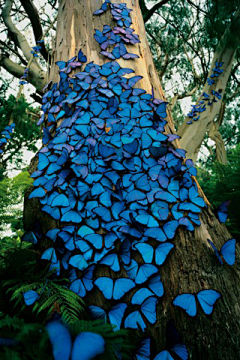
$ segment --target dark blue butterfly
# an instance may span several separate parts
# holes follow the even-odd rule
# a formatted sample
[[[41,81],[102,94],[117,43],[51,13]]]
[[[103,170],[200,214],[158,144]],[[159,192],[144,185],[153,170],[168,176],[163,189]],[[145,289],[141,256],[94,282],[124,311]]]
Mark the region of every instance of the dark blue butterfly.
[[[142,340],[137,350],[137,351],[134,356],[134,360],[150,360],[150,347],[151,339],[149,338],[145,338],[147,339]]]
[[[167,324],[166,332],[166,336],[167,344],[166,349],[160,352],[154,359],[155,360],[174,360],[175,355],[182,360],[187,360],[188,358],[188,353],[187,349],[175,327],[174,321],[171,319]]]
[[[235,261],[236,244],[236,240],[234,239],[230,239],[224,243],[224,244],[218,252],[218,250],[211,240],[207,239],[209,244],[211,245],[220,263],[223,265],[222,256],[228,265],[234,265]]]
[[[225,223],[227,219],[228,215],[228,207],[231,201],[229,200],[223,202],[217,207],[216,212],[218,218],[221,223]]]
[[[185,310],[188,315],[193,317],[196,316],[197,312],[197,307],[196,298],[197,298],[203,310],[206,315],[210,315],[213,311],[213,306],[217,300],[221,297],[220,293],[214,290],[205,290],[198,292],[196,295],[187,293],[179,295],[173,300],[173,304],[180,307]]]

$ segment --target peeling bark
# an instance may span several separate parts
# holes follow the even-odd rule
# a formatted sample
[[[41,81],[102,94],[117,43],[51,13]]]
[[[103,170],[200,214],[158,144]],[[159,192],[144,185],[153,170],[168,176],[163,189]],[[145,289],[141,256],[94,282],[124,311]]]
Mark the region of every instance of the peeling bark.
[[[240,42],[240,6],[236,12],[230,25],[226,30],[222,38],[219,43],[213,58],[208,76],[209,77],[212,72],[212,70],[215,66],[215,61],[223,61],[224,63],[222,69],[225,71],[215,80],[215,84],[211,88],[211,89],[217,91],[221,90],[222,98],[212,105],[207,107],[206,111],[202,112],[199,120],[189,125],[185,123],[189,120],[188,116],[177,132],[181,137],[180,146],[187,151],[187,157],[196,161],[198,153],[206,133],[210,128],[211,124],[221,108],[222,100],[224,95],[228,80],[230,76],[236,50]],[[202,91],[210,95],[210,86],[206,82]]]

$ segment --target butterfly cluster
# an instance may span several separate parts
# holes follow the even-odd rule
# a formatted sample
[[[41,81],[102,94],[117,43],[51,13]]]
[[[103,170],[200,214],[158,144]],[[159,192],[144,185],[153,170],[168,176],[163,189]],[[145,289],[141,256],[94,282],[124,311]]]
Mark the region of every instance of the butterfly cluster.
[[[112,60],[100,66],[92,62],[84,64],[88,61],[80,49],[78,55],[66,62],[58,61],[60,81],[52,86],[46,85],[42,108],[43,112],[38,124],[45,124],[43,139],[44,146],[38,153],[38,169],[31,175],[34,179],[34,189],[28,198],[38,198],[44,211],[57,221],[58,227],[48,231],[44,236],[53,243],[42,255],[42,259],[49,261],[51,270],[59,275],[63,269],[68,273],[70,289],[83,298],[94,288],[107,300],[105,309],[94,305],[89,306],[89,314],[94,319],[101,319],[114,325],[116,330],[122,328],[145,330],[149,324],[155,324],[157,318],[156,311],[157,305],[164,292],[159,270],[175,246],[172,242],[179,226],[193,232],[195,225],[200,225],[199,214],[205,206],[204,200],[199,196],[197,187],[192,177],[197,175],[192,160],[185,160],[185,150],[175,149],[172,143],[179,136],[164,134],[167,103],[135,86],[142,76],[124,77],[134,72],[131,68],[123,68],[114,60],[121,57],[130,58],[124,44],[139,42],[138,37],[132,34],[130,13],[125,4],[113,4],[108,0],[93,14],[100,15],[109,9],[118,26],[113,29],[105,25],[101,33],[96,31],[95,38],[100,44],[103,55]],[[174,300],[174,304],[193,314],[196,306],[196,297],[205,311],[203,303],[208,294],[220,294],[212,290],[204,290],[196,294],[182,294]],[[184,360],[188,358],[186,347],[179,339],[156,356],[156,360],[172,359],[175,355]],[[146,340],[135,355],[135,359],[150,359],[150,341]],[[30,305],[38,299],[38,293],[24,293],[24,301]],[[27,232],[26,240],[37,244],[40,238],[35,232]],[[111,276],[96,276],[96,266],[109,274]],[[190,295],[191,305],[189,310],[184,299],[182,295]],[[113,47],[112,53],[106,51],[109,46]],[[218,297],[211,299],[213,306]]]
[[[13,123],[9,125],[1,132],[0,137],[0,154],[4,153],[3,152],[3,149],[7,143],[8,140],[11,139],[11,133],[12,135],[14,128],[15,130],[15,123]]]
[[[125,45],[129,44],[133,45],[140,42],[138,35],[133,34],[134,30],[130,28],[132,23],[131,18],[129,14],[132,10],[128,9],[125,3],[117,4],[113,4],[110,0],[106,0],[103,4],[101,8],[93,13],[93,15],[100,15],[104,13],[110,5],[111,14],[113,18],[117,23],[117,26],[112,29],[109,25],[104,25],[103,31],[95,30],[94,38],[100,45],[102,51],[99,53],[112,60],[119,59],[121,56],[124,60],[138,58],[139,56],[128,52]],[[113,50],[108,52],[109,47]]]
[[[188,121],[187,124],[191,125],[193,121],[198,121],[200,117],[201,113],[205,111],[207,105],[210,106],[215,102],[222,99],[221,98],[221,93],[217,91],[213,90],[211,90],[211,95],[207,94],[208,93],[203,92],[201,96],[201,100],[195,105],[191,105],[192,109],[187,115],[191,120]],[[221,68],[223,64],[223,62],[215,62],[215,68],[213,68],[213,72],[210,77],[211,78],[207,78],[207,82],[210,86],[214,84],[215,82],[214,78],[219,77],[223,71]]]
[[[44,43],[44,40],[40,40],[36,42],[38,45],[32,47],[31,53],[33,57],[37,58],[38,56],[39,58],[39,54],[42,48],[42,44]],[[29,68],[25,68],[24,71],[24,73],[20,78],[19,84],[22,85],[24,85],[28,83],[27,79],[29,74]]]

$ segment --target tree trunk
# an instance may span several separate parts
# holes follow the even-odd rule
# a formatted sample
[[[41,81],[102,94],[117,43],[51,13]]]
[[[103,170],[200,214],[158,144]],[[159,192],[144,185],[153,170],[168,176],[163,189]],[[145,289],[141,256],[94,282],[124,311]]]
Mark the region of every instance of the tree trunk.
[[[208,77],[212,74],[212,70],[215,66],[215,62],[224,62],[222,69],[225,71],[215,80],[215,84],[211,86],[206,82],[202,91],[210,95],[210,90],[214,90],[221,93],[221,100],[218,100],[201,113],[199,120],[189,125],[187,123],[190,119],[188,116],[178,130],[179,137],[181,135],[180,146],[187,151],[187,157],[193,159],[191,160],[196,161],[202,143],[207,132],[209,131],[216,116],[220,111],[224,95],[231,72],[236,50],[240,42],[240,6],[238,8],[228,28],[227,28],[218,45],[211,64]],[[216,140],[216,147],[222,146],[222,142],[220,143]],[[220,132],[217,138],[221,138]],[[201,100],[201,96],[197,102]],[[219,152],[223,150],[216,150]]]
[[[199,359],[239,359],[239,332],[240,314],[239,299],[240,295],[239,282],[239,253],[237,249],[237,263],[232,267],[226,265],[220,266],[212,250],[208,245],[207,238],[211,239],[219,249],[230,236],[224,225],[220,224],[210,209],[204,209],[201,216],[201,226],[196,228],[194,232],[180,229],[174,239],[175,249],[168,259],[167,264],[159,268],[165,291],[164,297],[159,300],[157,311],[157,321],[155,325],[148,324],[146,334],[153,338],[153,347],[151,355],[151,360],[160,351],[164,349],[166,342],[165,333],[167,321],[171,318],[175,320],[177,329],[181,333],[191,358],[195,360]],[[77,54],[80,47],[88,57],[88,62],[93,61],[100,65],[107,61],[99,54],[99,47],[93,38],[94,28],[102,30],[103,24],[110,24],[109,15],[94,18],[91,13],[101,7],[102,2],[98,0],[61,0],[59,6],[58,22],[55,49],[53,53],[53,61],[61,60],[65,61]],[[136,75],[143,75],[140,86],[150,94],[153,85],[156,97],[165,98],[155,69],[146,37],[144,25],[139,5],[137,0],[126,0],[128,7],[132,9],[131,15],[133,23],[132,27],[139,36],[142,43],[135,46],[133,52],[139,54],[139,59],[128,61],[121,60],[119,65],[135,69]],[[207,318],[199,308],[197,318],[190,318],[183,311],[172,305],[172,301],[179,293],[191,293],[210,288],[222,293],[222,298],[217,302],[212,316]],[[57,227],[49,216],[43,214],[36,200],[27,200],[29,193],[25,196],[24,221],[26,230],[30,229],[36,218],[40,220],[44,231]],[[101,306],[107,309],[114,303],[107,301],[95,287],[86,300],[86,304]],[[108,275],[113,273],[109,270],[96,269],[97,275]],[[56,67],[52,67],[51,77],[56,81],[57,77]],[[171,132],[172,124],[171,114],[168,113],[169,126],[167,131]],[[36,168],[36,160],[32,163],[31,172]],[[129,301],[129,297],[123,301]]]

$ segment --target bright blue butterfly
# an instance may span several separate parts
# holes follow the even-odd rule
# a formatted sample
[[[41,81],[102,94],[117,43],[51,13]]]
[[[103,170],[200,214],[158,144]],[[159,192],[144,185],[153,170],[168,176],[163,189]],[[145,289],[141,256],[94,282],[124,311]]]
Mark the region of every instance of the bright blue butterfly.
[[[203,290],[196,294],[197,295],[191,294],[187,294],[189,293],[179,295],[173,300],[173,304],[180,307],[185,310],[188,315],[192,317],[196,316],[197,312],[197,309],[196,296],[203,310],[206,315],[210,315],[213,311],[213,306],[217,300],[221,297],[220,293],[214,290]]]
[[[118,300],[122,298],[125,294],[135,287],[135,282],[130,279],[124,278],[120,278],[114,281],[113,279],[106,277],[98,277],[100,278],[96,279],[94,283],[99,289],[102,293],[105,298],[109,300],[111,299]]]
[[[154,297],[148,297],[143,303],[140,308],[140,311],[135,311],[129,314],[126,318],[124,322],[124,327],[126,328],[139,329],[139,327],[144,331],[145,331],[146,325],[143,319],[142,315],[144,315],[147,320],[153,325],[156,321],[156,306],[158,302],[158,299]]]
[[[236,240],[234,239],[230,239],[224,243],[224,244],[218,252],[218,250],[211,240],[207,239],[209,243],[212,247],[215,253],[215,254],[222,265],[223,265],[223,261],[222,260],[221,255],[228,265],[234,265],[235,261],[236,244]]]

